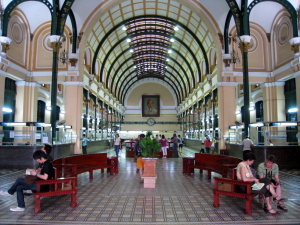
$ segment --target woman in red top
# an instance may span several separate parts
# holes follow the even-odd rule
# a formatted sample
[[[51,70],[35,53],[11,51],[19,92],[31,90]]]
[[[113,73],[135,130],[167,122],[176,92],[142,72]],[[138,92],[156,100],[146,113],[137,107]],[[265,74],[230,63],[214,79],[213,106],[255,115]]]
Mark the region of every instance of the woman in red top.
[[[211,142],[209,137],[208,136],[204,142],[205,147],[206,149],[206,153],[209,153],[210,152]]]
[[[159,141],[161,143],[163,154],[163,158],[166,158],[167,154],[167,141],[169,140],[165,139],[165,137],[163,134],[162,137]]]

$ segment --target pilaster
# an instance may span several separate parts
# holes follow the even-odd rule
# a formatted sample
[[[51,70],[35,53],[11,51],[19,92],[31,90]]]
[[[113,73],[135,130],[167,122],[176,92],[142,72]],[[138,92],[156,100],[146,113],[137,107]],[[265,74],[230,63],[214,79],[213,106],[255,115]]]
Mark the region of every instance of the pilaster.
[[[263,90],[263,97],[264,117],[264,121],[286,121],[285,108],[284,85],[284,82],[274,82],[272,83],[266,83],[262,85],[261,86]]]
[[[223,149],[227,147],[225,147],[225,142],[224,135],[228,136],[229,126],[233,125],[236,119],[236,113],[235,115],[236,107],[236,83],[228,82],[219,82],[218,85],[218,104],[219,114],[218,112],[219,118],[219,127],[221,136],[220,137],[221,139],[219,143],[219,149]]]
[[[76,139],[74,150],[74,154],[80,154],[81,152],[80,137],[80,130],[82,127],[82,106],[83,94],[82,87],[83,83],[82,82],[72,81],[67,81],[69,82],[64,82],[65,88],[65,116],[66,124],[71,125],[72,125],[72,132]]]

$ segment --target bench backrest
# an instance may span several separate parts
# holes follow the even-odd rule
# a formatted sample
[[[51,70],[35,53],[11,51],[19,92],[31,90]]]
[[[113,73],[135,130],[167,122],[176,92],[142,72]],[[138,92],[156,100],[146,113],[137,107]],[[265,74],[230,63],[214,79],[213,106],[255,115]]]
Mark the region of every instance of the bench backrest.
[[[199,165],[200,166],[204,168],[202,169],[211,169],[211,170],[221,174],[224,172],[224,168],[223,164],[237,164],[242,161],[241,159],[233,157],[222,155],[211,154],[195,153],[195,165]]]
[[[107,164],[107,153],[98,153],[94,154],[89,154],[76,156],[66,157],[62,159],[62,162],[65,164],[99,164],[97,165],[103,164]]]

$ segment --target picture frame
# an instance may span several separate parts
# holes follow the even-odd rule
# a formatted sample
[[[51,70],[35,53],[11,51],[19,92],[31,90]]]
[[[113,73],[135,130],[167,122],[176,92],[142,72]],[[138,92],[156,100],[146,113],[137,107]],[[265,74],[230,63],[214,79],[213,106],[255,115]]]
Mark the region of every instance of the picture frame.
[[[142,117],[160,117],[160,96],[158,95],[142,95]]]

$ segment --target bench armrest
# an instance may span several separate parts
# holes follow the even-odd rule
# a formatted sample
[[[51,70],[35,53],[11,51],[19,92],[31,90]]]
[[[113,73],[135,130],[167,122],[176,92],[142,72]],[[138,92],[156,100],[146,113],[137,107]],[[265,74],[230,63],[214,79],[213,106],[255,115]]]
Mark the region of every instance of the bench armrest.
[[[74,177],[69,177],[67,178],[62,178],[47,180],[40,180],[36,181],[36,192],[40,192],[41,185],[45,185],[54,184],[55,190],[57,190],[57,184],[59,184],[71,182],[72,184],[72,189],[75,189],[76,179],[78,178]]]
[[[218,184],[220,183],[224,183],[233,185],[237,185],[246,186],[246,194],[251,194],[251,190],[252,182],[246,182],[238,180],[235,180],[227,178],[214,177],[215,181],[214,185],[214,189],[218,189]]]

